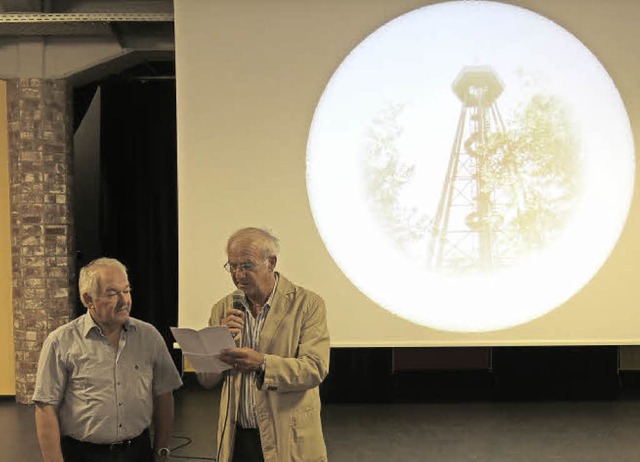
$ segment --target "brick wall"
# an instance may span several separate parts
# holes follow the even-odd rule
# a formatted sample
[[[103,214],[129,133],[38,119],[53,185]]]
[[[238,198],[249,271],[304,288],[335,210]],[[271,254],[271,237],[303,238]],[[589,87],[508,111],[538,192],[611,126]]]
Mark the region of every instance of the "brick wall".
[[[11,220],[14,325],[14,340],[16,360],[16,402],[29,403],[33,392],[38,357],[42,343],[50,331],[68,321],[75,302],[75,241],[71,208],[72,174],[72,123],[71,92],[64,80],[17,79],[7,81],[7,90]]]

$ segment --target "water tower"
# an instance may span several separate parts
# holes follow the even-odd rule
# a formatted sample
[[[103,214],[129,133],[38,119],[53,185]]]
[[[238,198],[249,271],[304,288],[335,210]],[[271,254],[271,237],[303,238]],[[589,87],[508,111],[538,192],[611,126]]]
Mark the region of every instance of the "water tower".
[[[484,179],[483,172],[490,168],[490,152],[487,141],[498,132],[504,132],[504,125],[496,102],[504,88],[500,79],[490,66],[470,66],[462,69],[452,85],[452,89],[461,102],[461,108],[445,179],[434,222],[428,255],[430,267],[445,272],[454,272],[491,269],[502,264],[499,241],[500,227],[499,218],[493,213],[496,201],[500,200]]]

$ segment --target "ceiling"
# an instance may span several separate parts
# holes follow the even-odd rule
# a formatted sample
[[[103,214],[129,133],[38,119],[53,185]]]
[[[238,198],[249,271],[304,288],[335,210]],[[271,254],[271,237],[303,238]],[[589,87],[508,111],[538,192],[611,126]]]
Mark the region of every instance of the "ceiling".
[[[173,78],[174,44],[173,0],[0,0],[0,48],[37,40],[58,50],[62,47],[68,48],[94,46],[98,51],[100,45],[115,44],[122,51],[121,56],[109,55],[109,59],[100,60],[96,57],[96,65],[81,72],[75,69],[71,72],[81,81],[128,70],[132,74],[131,67],[156,78],[167,77]]]

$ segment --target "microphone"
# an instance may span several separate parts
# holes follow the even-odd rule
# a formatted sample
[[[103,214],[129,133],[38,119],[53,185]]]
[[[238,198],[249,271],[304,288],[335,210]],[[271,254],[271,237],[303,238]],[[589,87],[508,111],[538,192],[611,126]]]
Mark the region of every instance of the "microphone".
[[[233,308],[239,310],[244,311],[244,307],[243,303],[245,299],[245,296],[243,291],[239,289],[235,290],[232,295],[233,299]]]
[[[232,295],[233,301],[233,308],[244,312],[245,310],[243,303],[245,299],[245,296],[243,291],[239,289],[235,290]],[[237,334],[232,334],[237,346],[239,347],[239,340]]]

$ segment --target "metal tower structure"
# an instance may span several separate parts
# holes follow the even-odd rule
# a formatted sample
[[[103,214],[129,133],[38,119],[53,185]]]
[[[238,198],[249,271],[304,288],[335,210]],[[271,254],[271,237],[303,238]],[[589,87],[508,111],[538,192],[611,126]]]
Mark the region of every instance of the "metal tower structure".
[[[454,272],[492,269],[502,263],[497,236],[499,232],[499,220],[493,212],[497,198],[489,185],[485,184],[482,173],[487,171],[491,154],[487,148],[487,142],[493,133],[504,132],[504,126],[496,102],[504,87],[500,79],[490,66],[470,66],[462,69],[451,87],[462,105],[446,175],[435,219],[428,253],[430,267],[446,272]]]

